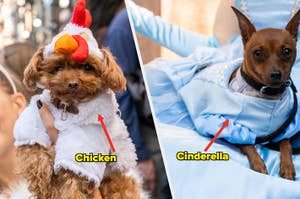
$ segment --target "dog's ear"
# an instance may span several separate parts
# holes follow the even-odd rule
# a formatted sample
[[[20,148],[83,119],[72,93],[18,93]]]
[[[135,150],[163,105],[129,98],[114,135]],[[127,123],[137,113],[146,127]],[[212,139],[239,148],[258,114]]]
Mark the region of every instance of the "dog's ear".
[[[293,36],[296,41],[297,41],[298,33],[298,29],[300,17],[300,11],[299,9],[290,20],[286,26],[286,28],[285,29]]]
[[[244,46],[246,45],[246,44],[249,40],[253,33],[257,31],[256,30],[254,26],[246,16],[237,9],[235,7],[231,7],[236,15],[237,17],[240,29],[243,42]]]
[[[31,59],[24,72],[24,77],[23,82],[25,86],[28,90],[32,91],[36,90],[36,84],[39,80],[39,77],[37,68],[43,59],[43,55],[44,47],[40,47]]]
[[[103,66],[104,70],[102,74],[102,78],[105,79],[106,83],[110,89],[111,88],[114,92],[121,92],[125,90],[126,90],[126,79],[121,68],[119,67],[111,53],[108,49],[104,48],[101,49],[101,50],[104,55]]]

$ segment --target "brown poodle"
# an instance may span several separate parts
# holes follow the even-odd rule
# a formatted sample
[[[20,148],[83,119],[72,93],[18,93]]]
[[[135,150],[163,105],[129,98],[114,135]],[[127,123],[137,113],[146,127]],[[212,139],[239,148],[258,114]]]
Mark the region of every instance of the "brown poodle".
[[[75,61],[69,56],[55,54],[45,57],[43,56],[44,48],[40,48],[34,55],[26,69],[24,75],[24,83],[27,88],[31,90],[36,89],[38,83],[51,92],[51,97],[53,105],[58,109],[66,109],[67,114],[80,114],[78,107],[79,104],[88,102],[100,96],[104,92],[110,89],[116,92],[124,91],[126,87],[126,80],[121,70],[110,53],[108,49],[101,49],[104,56],[103,60],[94,55],[89,55],[87,59],[81,62]],[[49,198],[77,199],[94,198],[95,185],[92,181],[85,177],[77,174],[67,168],[61,168],[54,174],[54,166],[55,150],[53,146],[47,147],[37,144],[32,145],[22,145],[17,148],[17,154],[19,161],[21,175],[29,182],[29,190],[38,198],[44,199]],[[136,199],[140,198],[140,185],[136,179],[128,175],[120,169],[115,169],[103,178],[99,189],[103,198],[125,198]],[[125,136],[128,141],[129,136]]]

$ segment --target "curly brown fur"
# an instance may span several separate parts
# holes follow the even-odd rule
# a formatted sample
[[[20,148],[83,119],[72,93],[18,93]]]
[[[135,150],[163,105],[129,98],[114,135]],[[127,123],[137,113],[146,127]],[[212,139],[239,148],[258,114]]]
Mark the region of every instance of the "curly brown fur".
[[[56,187],[58,188],[58,193],[60,194],[56,197],[54,198],[67,199],[91,199],[95,196],[94,195],[95,190],[93,182],[88,181],[85,177],[81,177],[77,175],[71,171],[63,169],[61,169],[55,178]]]
[[[140,198],[140,194],[139,190],[140,188],[138,183],[131,177],[129,177],[125,175],[118,171],[116,171],[105,177],[102,181],[100,187],[100,192],[102,196],[102,198],[107,199],[138,199]]]
[[[52,198],[52,194],[54,194],[52,187],[52,183],[51,185],[53,175],[54,153],[54,147],[46,148],[39,145],[33,145],[31,146],[22,146],[17,148],[18,174],[22,175],[27,181],[29,184],[29,191],[33,193],[38,199],[47,199]]]
[[[42,60],[43,56],[43,52],[44,48],[42,47],[40,48],[39,48],[35,54],[34,54],[29,63],[26,67],[24,73],[24,77],[23,82],[27,90],[32,91],[36,90],[36,84],[39,79],[39,74],[38,76],[37,68]]]
[[[24,83],[27,88],[31,90],[35,90],[38,84],[43,86],[50,91],[54,99],[59,99],[62,103],[75,106],[79,103],[89,101],[95,98],[100,94],[108,89],[112,89],[115,92],[120,92],[126,90],[126,80],[120,67],[118,66],[109,50],[105,49],[101,50],[104,56],[103,60],[94,55],[89,55],[85,61],[77,62],[71,59],[71,57],[65,55],[53,54],[43,58],[43,52],[44,48],[40,48],[35,54],[26,68],[24,75]],[[30,191],[36,194],[37,198],[42,198],[85,199],[92,198],[95,191],[94,184],[85,178],[79,176],[68,170],[61,169],[57,175],[53,175],[53,156],[47,153],[47,149],[39,146],[27,146],[19,148],[20,159],[26,163],[22,173],[24,177],[29,181]],[[110,182],[108,186],[103,182],[104,190],[110,191],[112,188],[113,194],[116,199],[117,191],[121,191],[122,195],[127,196],[124,198],[137,198],[137,184],[131,179],[120,174],[113,174],[110,179],[119,181],[118,177],[122,177],[122,185],[116,182]],[[107,196],[107,192],[104,191],[106,198],[113,198]]]
[[[86,102],[98,96],[102,92],[109,88],[116,92],[120,92],[126,90],[126,80],[120,68],[115,61],[108,49],[102,49],[104,56],[103,60],[94,55],[90,55],[84,62],[76,62],[69,57],[63,55],[53,54],[47,57],[43,58],[42,52],[43,48],[40,48],[34,56],[25,71],[24,80],[25,85],[33,90],[38,82],[39,83],[46,87],[45,88],[50,90],[53,96],[59,98],[62,102],[70,104],[77,104],[81,102]]]

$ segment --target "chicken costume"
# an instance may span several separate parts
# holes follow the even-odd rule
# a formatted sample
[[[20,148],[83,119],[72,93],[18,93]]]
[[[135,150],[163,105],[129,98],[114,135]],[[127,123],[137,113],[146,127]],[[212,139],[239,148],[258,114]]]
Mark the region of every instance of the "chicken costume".
[[[92,100],[78,105],[79,114],[65,113],[63,109],[57,109],[51,101],[51,96],[50,91],[45,89],[42,94],[33,96],[28,107],[23,111],[16,122],[14,130],[15,143],[16,147],[38,144],[48,148],[51,144],[51,140],[42,122],[36,102],[39,99],[46,104],[53,115],[55,119],[54,127],[60,132],[55,147],[55,153],[54,170],[56,175],[61,168],[69,170],[94,182],[95,187],[99,187],[103,176],[116,169],[125,172],[135,167],[137,157],[135,153],[135,148],[129,136],[126,126],[118,114],[119,110],[115,95],[112,90],[108,89]],[[103,55],[99,48],[97,43],[90,30],[91,18],[89,11],[85,9],[85,0],[79,0],[75,7],[71,22],[66,25],[62,32],[55,36],[50,44],[45,47],[44,52],[44,58],[54,53],[59,54],[72,54],[72,59],[76,61],[83,61],[91,54],[95,55],[103,60]],[[98,120],[98,113],[103,117],[116,151],[117,161],[109,164],[104,162],[76,162],[75,157],[77,153],[109,155],[111,152],[108,140],[105,135],[103,129]],[[105,170],[109,165],[110,169]],[[62,118],[63,114],[65,118]]]

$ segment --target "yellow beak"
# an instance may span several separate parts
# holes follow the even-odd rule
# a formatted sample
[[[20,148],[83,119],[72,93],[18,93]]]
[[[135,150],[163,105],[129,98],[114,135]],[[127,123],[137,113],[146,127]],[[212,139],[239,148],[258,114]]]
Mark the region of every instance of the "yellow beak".
[[[77,42],[71,35],[67,34],[64,34],[66,35],[62,35],[60,38],[59,37],[55,43],[54,52],[58,54],[63,54],[65,55],[73,53],[78,47],[78,43]]]

